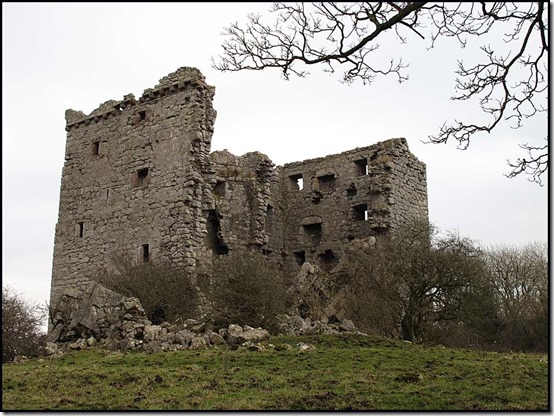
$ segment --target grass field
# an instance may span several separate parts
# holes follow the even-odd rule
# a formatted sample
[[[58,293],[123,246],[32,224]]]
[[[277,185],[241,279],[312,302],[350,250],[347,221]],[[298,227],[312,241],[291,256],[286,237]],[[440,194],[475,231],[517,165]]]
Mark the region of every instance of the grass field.
[[[242,348],[225,352],[225,348],[196,351],[187,350],[152,354],[109,352],[101,350],[90,350],[70,353],[60,358],[31,359],[24,363],[4,364],[2,375],[2,410],[326,410],[549,410],[548,371],[548,355],[496,353],[423,346],[371,336],[342,336],[274,337],[268,342],[277,347],[258,351]],[[301,351],[295,347],[298,342],[310,343],[315,349]]]

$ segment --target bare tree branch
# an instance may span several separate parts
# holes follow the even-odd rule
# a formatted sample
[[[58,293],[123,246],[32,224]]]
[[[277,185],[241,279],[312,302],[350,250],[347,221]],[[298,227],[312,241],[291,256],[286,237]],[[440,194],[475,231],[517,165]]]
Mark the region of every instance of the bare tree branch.
[[[510,122],[513,128],[520,128],[526,119],[546,111],[548,80],[548,3],[541,2],[519,3],[496,2],[448,3],[406,2],[383,2],[327,3],[275,3],[270,11],[276,15],[273,25],[262,24],[261,16],[250,14],[245,28],[235,23],[224,30],[223,54],[212,64],[214,68],[223,71],[260,70],[279,67],[285,80],[292,74],[301,77],[309,75],[304,66],[322,64],[325,72],[334,73],[337,66],[345,68],[341,82],[350,83],[360,80],[364,85],[371,83],[378,75],[394,75],[400,83],[408,79],[402,59],[391,58],[388,65],[383,66],[376,62],[372,53],[379,48],[378,38],[384,39],[388,30],[402,43],[408,42],[410,35],[429,39],[431,49],[441,37],[454,37],[463,48],[469,40],[489,33],[493,27],[505,28],[503,43],[509,45],[510,52],[505,55],[497,51],[499,45],[482,45],[483,60],[477,64],[469,65],[459,61],[453,100],[468,100],[476,98],[482,111],[492,119],[487,123],[455,120],[452,124],[444,123],[436,135],[429,136],[429,143],[445,143],[450,139],[457,141],[460,149],[467,149],[474,134],[493,131],[501,122]],[[507,177],[515,177],[522,173],[530,174],[533,182],[542,184],[541,177],[548,169],[548,148],[526,144],[521,147],[529,151],[531,157],[508,164],[514,169]]]

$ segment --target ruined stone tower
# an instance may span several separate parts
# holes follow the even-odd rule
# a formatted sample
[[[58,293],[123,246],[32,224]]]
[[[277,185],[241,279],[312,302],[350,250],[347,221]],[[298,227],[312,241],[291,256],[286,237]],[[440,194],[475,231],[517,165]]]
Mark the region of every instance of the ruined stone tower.
[[[59,218],[56,228],[50,305],[55,305],[65,291],[77,293],[86,289],[89,281],[108,266],[112,253],[124,253],[138,263],[161,258],[181,267],[193,281],[199,277],[198,271],[209,266],[213,256],[223,255],[240,247],[259,250],[281,267],[289,278],[297,272],[304,261],[316,263],[325,269],[332,268],[339,258],[341,245],[355,239],[384,234],[410,219],[428,216],[425,165],[410,153],[405,139],[393,139],[339,154],[275,167],[268,157],[258,152],[235,156],[226,151],[209,152],[216,114],[212,104],[215,88],[207,85],[202,74],[195,68],[184,67],[163,78],[154,88],[146,90],[138,100],[131,94],[118,101],[106,101],[89,115],[73,110],[66,110],[67,145],[60,192]]]

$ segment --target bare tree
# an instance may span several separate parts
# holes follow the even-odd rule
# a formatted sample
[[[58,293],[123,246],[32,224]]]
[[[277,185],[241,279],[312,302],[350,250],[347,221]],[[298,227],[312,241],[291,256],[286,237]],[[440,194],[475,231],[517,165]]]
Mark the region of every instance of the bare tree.
[[[39,305],[34,304],[23,298],[22,295],[14,291],[11,287],[3,286],[2,289],[2,361],[3,363],[14,359],[17,355],[34,356],[39,355],[44,341],[41,326],[44,322],[46,317],[45,308]]]
[[[548,269],[547,246],[543,243],[533,243],[518,247],[502,245],[491,248],[486,252],[487,276],[498,302],[498,316],[502,324],[502,329],[499,340],[511,348],[544,350],[548,348],[548,310],[549,306],[548,287]]]
[[[469,301],[473,301],[482,279],[483,269],[480,250],[473,241],[452,233],[438,237],[438,230],[425,221],[415,221],[400,228],[391,236],[378,239],[374,247],[364,250],[347,248],[343,261],[343,273],[350,276],[350,285],[354,288],[350,302],[353,307],[367,305],[365,309],[359,307],[354,318],[360,326],[382,334],[394,330],[390,324],[400,326],[403,338],[411,341],[428,340],[428,331],[438,323],[453,321],[461,322]],[[395,316],[384,316],[379,308],[384,308],[385,314],[394,314]]]
[[[383,66],[373,58],[372,53],[380,47],[376,40],[406,42],[411,35],[430,40],[431,49],[441,37],[454,37],[464,47],[471,38],[489,33],[493,27],[504,31],[503,42],[509,46],[509,53],[503,54],[504,45],[486,45],[481,47],[483,54],[482,61],[474,64],[458,63],[455,100],[478,99],[481,110],[492,118],[487,124],[456,120],[450,124],[445,123],[437,134],[428,138],[430,143],[445,143],[450,139],[457,141],[460,149],[467,149],[473,135],[482,132],[490,132],[502,121],[509,122],[515,128],[522,126],[524,120],[546,111],[548,46],[547,2],[513,3],[502,2],[442,3],[411,2],[359,2],[355,3],[275,3],[270,11],[276,15],[273,24],[264,24],[260,15],[249,14],[245,27],[235,23],[224,29],[223,53],[213,67],[222,71],[261,70],[268,68],[279,68],[286,80],[292,74],[304,78],[308,73],[304,67],[308,65],[323,65],[326,72],[334,73],[337,66],[346,68],[341,80],[347,84],[359,80],[365,85],[371,83],[378,75],[393,75],[400,82],[407,80],[406,67],[401,58],[392,58]],[[508,164],[513,169],[506,176],[530,175],[530,180],[542,185],[542,177],[548,167],[547,145],[521,144],[529,155]]]

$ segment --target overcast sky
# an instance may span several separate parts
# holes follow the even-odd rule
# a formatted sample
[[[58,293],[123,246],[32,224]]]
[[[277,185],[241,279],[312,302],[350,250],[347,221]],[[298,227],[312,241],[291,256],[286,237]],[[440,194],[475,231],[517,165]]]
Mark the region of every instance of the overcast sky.
[[[522,177],[507,179],[502,175],[509,171],[506,159],[524,155],[518,148],[518,143],[539,142],[546,136],[546,117],[533,119],[522,129],[514,130],[505,125],[493,133],[475,137],[467,151],[457,151],[455,142],[442,145],[422,144],[429,135],[436,133],[443,123],[455,119],[484,121],[474,103],[453,102],[456,59],[477,63],[479,44],[462,50],[454,41],[441,41],[436,49],[428,51],[429,41],[413,37],[405,47],[386,42],[375,59],[385,60],[401,55],[409,65],[409,81],[400,85],[393,79],[380,78],[370,86],[340,84],[337,76],[330,76],[313,67],[309,78],[284,81],[278,71],[221,73],[211,68],[211,57],[221,53],[221,30],[230,23],[244,20],[249,11],[267,12],[271,4],[165,3],[22,4],[2,3],[3,118],[2,144],[3,226],[3,285],[9,284],[28,298],[41,303],[49,299],[53,248],[66,139],[64,112],[69,108],[89,113],[102,102],[132,93],[138,98],[146,88],[154,87],[160,78],[182,66],[194,66],[202,71],[208,83],[216,87],[214,106],[218,112],[211,150],[227,149],[237,155],[256,150],[266,153],[277,165],[345,151],[395,137],[405,137],[412,152],[427,165],[429,208],[430,220],[443,230],[456,230],[486,246],[499,243],[516,244],[547,240],[547,185],[541,188]]]

